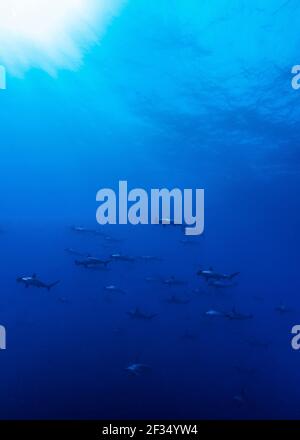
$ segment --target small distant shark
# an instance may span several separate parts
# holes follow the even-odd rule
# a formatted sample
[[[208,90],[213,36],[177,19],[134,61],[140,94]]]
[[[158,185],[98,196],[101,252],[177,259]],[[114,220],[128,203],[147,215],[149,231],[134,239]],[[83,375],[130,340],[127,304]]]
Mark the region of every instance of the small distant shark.
[[[207,270],[199,270],[197,273],[197,275],[202,277],[207,281],[212,279],[213,280],[231,280],[238,275],[239,275],[240,272],[235,272],[231,274],[225,274],[219,273],[214,271],[212,267]]]
[[[92,229],[80,226],[72,226],[71,229],[72,231],[80,233],[83,233],[95,235],[103,235],[103,233],[102,232],[95,229]]]
[[[244,389],[242,389],[240,393],[233,396],[233,400],[236,405],[241,406],[242,406],[247,403],[247,398],[246,393]]]
[[[109,285],[104,287],[104,291],[105,290],[109,292],[126,294],[124,293],[126,293],[123,289],[116,287],[118,286],[113,285]]]
[[[48,284],[45,283],[38,279],[36,274],[34,274],[31,276],[19,277],[15,280],[19,283],[23,283],[24,284],[26,288],[33,287],[40,288],[44,288],[48,290],[49,291],[61,281],[56,281],[52,283]]]
[[[131,364],[124,369],[129,373],[134,376],[139,376],[144,373],[148,372],[150,369],[151,368],[147,365],[139,363],[133,363]]]
[[[149,276],[145,278],[145,281],[148,283],[159,283],[163,280],[159,277],[157,277]]]
[[[169,286],[176,286],[184,285],[188,284],[184,281],[177,279],[173,276],[169,277],[171,278],[163,279],[163,283]]]
[[[207,311],[204,314],[204,316],[211,317],[224,317],[225,315],[224,313],[213,309],[211,309]]]
[[[289,310],[284,304],[280,304],[279,306],[275,307],[275,311],[279,312],[279,314],[283,315],[290,312],[290,308]]]
[[[150,255],[144,255],[137,258],[139,259],[146,262],[157,261],[161,261],[163,260],[159,257]]]
[[[105,236],[104,239],[106,242],[111,243],[118,243],[122,241],[121,239],[118,239],[111,236]]]
[[[254,318],[252,314],[243,314],[239,312],[238,313],[234,307],[231,312],[228,312],[224,313],[225,318],[229,319],[230,320],[246,320]]]
[[[76,250],[72,248],[67,248],[63,249],[66,250],[64,251],[71,255],[84,256],[88,256],[88,254],[87,253],[83,253]]]
[[[187,304],[191,301],[189,299],[185,298],[178,297],[177,295],[170,295],[172,296],[168,298],[167,301],[170,304],[176,304],[180,305]]]
[[[147,314],[143,312],[138,308],[135,308],[135,309],[128,312],[126,313],[133,319],[150,320],[151,320],[158,315],[154,314]]]
[[[130,256],[119,254],[121,253],[115,253],[110,256],[111,259],[117,261],[134,262],[135,260],[135,258]]]
[[[84,266],[85,268],[89,268],[101,266],[107,267],[107,265],[112,261],[108,260],[103,260],[96,257],[89,256],[85,259],[81,260],[75,260],[75,264],[80,266]]]
[[[192,290],[193,293],[199,295],[204,295],[206,293],[203,289],[197,288],[196,288]]]

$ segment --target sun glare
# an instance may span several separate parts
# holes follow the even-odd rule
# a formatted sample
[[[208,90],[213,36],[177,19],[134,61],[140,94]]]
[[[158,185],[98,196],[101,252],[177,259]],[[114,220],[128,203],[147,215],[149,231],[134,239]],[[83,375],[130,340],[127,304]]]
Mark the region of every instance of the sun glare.
[[[32,67],[39,67],[52,72],[61,67],[74,68],[80,64],[82,56],[83,47],[97,40],[103,32],[108,21],[118,10],[123,0],[0,0],[0,64],[5,65],[8,70],[18,73]]]

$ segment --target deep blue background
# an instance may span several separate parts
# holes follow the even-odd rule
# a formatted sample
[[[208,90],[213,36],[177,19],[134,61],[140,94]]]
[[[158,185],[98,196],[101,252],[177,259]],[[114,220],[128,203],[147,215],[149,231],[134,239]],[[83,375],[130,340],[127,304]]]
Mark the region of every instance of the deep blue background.
[[[299,274],[299,167],[300,163],[299,140],[300,92],[291,88],[291,67],[300,62],[299,5],[297,1],[221,1],[128,1],[120,15],[113,20],[100,43],[89,50],[79,71],[62,71],[54,78],[34,68],[20,78],[8,77],[8,89],[0,94],[1,192],[0,272],[1,276],[0,322],[7,327],[8,350],[0,352],[0,418],[299,418],[300,408],[298,385],[300,354],[291,349],[291,326],[300,323]],[[108,245],[102,237],[77,235],[68,228],[72,223],[95,227],[96,191],[103,187],[115,187],[122,178],[128,180],[131,187],[198,187],[206,190],[205,234],[192,245],[183,245],[181,230],[158,227],[107,227],[107,233],[124,241]],[[160,256],[163,262],[114,263],[108,271],[90,271],[74,266],[73,257],[63,252],[66,246],[105,257],[119,251],[135,256],[149,254]],[[198,268],[211,266],[222,272],[241,272],[237,288],[213,292],[195,274]],[[241,312],[254,314],[254,320],[243,322],[205,319],[202,313],[211,308],[230,310],[234,306]],[[35,273],[46,282],[61,279],[61,284],[50,292],[24,288],[15,282],[16,276]],[[145,276],[172,276],[188,281],[185,288],[170,288],[159,283],[146,284]],[[151,373],[135,378],[128,376],[124,368],[136,359],[151,366]],[[136,306],[159,315],[151,322],[131,321],[126,312]],[[166,300],[172,292],[192,298],[188,305],[169,305]],[[127,293],[108,296],[102,289],[107,284],[119,284]],[[283,302],[291,311],[282,317],[274,309]],[[234,398],[245,389],[245,401],[239,406]],[[267,349],[248,343],[254,340],[268,343]],[[196,334],[193,341],[183,338],[186,331]]]

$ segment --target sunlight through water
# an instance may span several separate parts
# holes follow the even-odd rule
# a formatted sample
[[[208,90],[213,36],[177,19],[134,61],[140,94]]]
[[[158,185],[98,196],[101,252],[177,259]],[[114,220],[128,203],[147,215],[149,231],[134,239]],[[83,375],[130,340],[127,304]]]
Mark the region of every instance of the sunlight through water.
[[[123,1],[117,0],[0,0],[0,64],[4,65],[13,74],[20,74],[32,67],[41,68],[54,75],[58,68],[76,69],[80,65],[84,50],[91,44],[98,41],[110,20],[119,10]]]

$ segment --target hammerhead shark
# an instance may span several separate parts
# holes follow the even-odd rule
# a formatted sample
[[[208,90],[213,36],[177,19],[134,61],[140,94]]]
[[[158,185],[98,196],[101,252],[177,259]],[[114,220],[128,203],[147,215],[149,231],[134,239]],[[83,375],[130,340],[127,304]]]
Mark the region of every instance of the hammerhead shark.
[[[155,314],[149,314],[142,312],[137,306],[135,309],[128,312],[126,313],[133,319],[150,320],[151,320],[157,315]]]
[[[180,280],[176,278],[174,277],[176,276],[170,276],[172,277],[168,278],[162,280],[163,284],[165,284],[169,286],[179,286],[187,284],[185,281]]]
[[[119,253],[115,253],[110,256],[111,259],[117,261],[134,262],[135,260],[135,258],[130,256],[124,255]]]
[[[246,320],[254,318],[252,314],[243,314],[239,312],[237,312],[235,308],[232,308],[232,310],[233,311],[224,313],[224,317],[230,320]]]
[[[105,289],[107,292],[114,293],[120,293],[125,294],[126,292],[122,289],[118,287],[115,285],[108,285],[104,287],[104,291]]]
[[[96,235],[103,235],[103,233],[95,229],[92,229],[81,226],[73,226],[72,225],[71,230],[78,233],[82,233]]]
[[[199,270],[197,273],[197,275],[203,277],[206,281],[211,280],[231,280],[238,275],[239,275],[240,272],[235,272],[231,274],[224,274],[216,272],[211,266],[208,270]]]
[[[88,256],[86,256],[88,257],[82,260],[75,260],[75,264],[80,266],[80,265],[85,267],[86,268],[92,268],[102,266],[108,267],[107,266],[110,262],[110,260],[103,260],[96,257]]]
[[[167,300],[168,303],[171,304],[178,304],[180,305],[187,304],[191,301],[187,298],[183,298],[176,295],[171,295]]]
[[[49,291],[61,281],[56,281],[52,283],[48,284],[47,284],[42,281],[38,279],[36,274],[34,274],[31,276],[18,277],[16,281],[19,283],[23,283],[24,284],[26,288],[33,287],[40,288],[44,288],[48,290]]]
[[[71,255],[81,256],[84,257],[90,255],[82,252],[77,251],[76,249],[70,248],[64,248],[65,252]]]
[[[133,364],[129,364],[125,369],[127,372],[134,376],[139,376],[146,372],[150,370],[150,367],[147,365],[139,363],[131,363]]]

